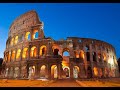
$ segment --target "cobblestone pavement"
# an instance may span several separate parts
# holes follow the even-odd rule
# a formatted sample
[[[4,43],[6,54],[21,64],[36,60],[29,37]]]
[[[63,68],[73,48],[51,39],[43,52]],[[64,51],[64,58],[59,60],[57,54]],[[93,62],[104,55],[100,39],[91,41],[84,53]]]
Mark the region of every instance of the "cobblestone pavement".
[[[82,87],[74,80],[65,79],[63,80],[57,80],[54,82],[48,85],[47,87]]]

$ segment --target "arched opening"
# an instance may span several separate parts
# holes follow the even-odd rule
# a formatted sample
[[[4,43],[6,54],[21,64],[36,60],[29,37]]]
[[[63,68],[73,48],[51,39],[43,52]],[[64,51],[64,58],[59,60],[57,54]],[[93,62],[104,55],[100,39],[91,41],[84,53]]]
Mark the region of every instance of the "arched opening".
[[[12,57],[11,58],[13,62],[15,59],[15,51],[16,50],[12,51]]]
[[[18,42],[22,42],[24,39],[24,37],[22,33],[20,36],[19,34],[19,38]]]
[[[18,36],[16,36],[15,39],[15,44],[19,43],[18,42]]]
[[[97,62],[95,61],[97,61],[96,58],[96,52],[94,52],[92,53],[93,57],[93,61]]]
[[[94,72],[94,76],[98,76],[98,71],[97,67],[95,67],[93,68]]]
[[[88,61],[90,61],[90,52],[86,52],[87,60]]]
[[[34,45],[31,49],[30,56],[32,57],[36,57],[37,53],[36,47]]]
[[[103,76],[102,68],[99,69],[100,75],[101,79]]]
[[[39,35],[38,30],[34,30],[33,32],[32,39],[37,39]]]
[[[16,59],[19,59],[20,58],[21,50],[19,48],[17,51]]]
[[[63,52],[62,56],[63,54],[63,58],[62,65],[65,66],[69,66],[69,58],[70,54],[69,56],[69,50],[67,50],[63,51]]]
[[[87,78],[92,78],[92,70],[90,66],[87,68]]]
[[[106,55],[107,54],[103,53],[103,59],[106,63]]]
[[[83,60],[84,60],[84,51],[82,50],[80,50],[80,59]]]
[[[26,32],[25,38],[26,40],[30,40],[30,32]]]
[[[63,69],[63,74],[64,78],[70,78],[70,68],[68,66],[64,66]]]
[[[19,74],[19,67],[15,67],[14,78],[18,78]]]
[[[12,66],[10,69],[9,76],[13,78],[14,76],[14,71],[13,73],[14,68]]]
[[[64,51],[63,54],[63,56],[70,56],[68,51]]]
[[[85,50],[87,53],[90,49],[89,50],[89,45],[87,45],[85,46]]]
[[[46,54],[46,46],[44,45],[40,47],[40,56],[45,56]]]
[[[54,55],[60,55],[58,54],[59,50],[60,49],[54,49]]]
[[[53,78],[57,78],[58,77],[57,66],[56,65],[52,65],[51,68],[51,77]]]
[[[104,68],[105,72],[105,76],[108,77],[108,68],[106,67]]]
[[[42,65],[40,69],[40,78],[45,78],[46,74],[46,66],[44,65]]]
[[[74,66],[73,69],[73,76],[74,78],[78,78],[79,76],[79,71],[80,71],[78,66]]]
[[[11,51],[10,53],[9,51],[8,56],[8,62],[10,62]]]
[[[75,55],[78,60],[79,56],[79,52],[76,51],[75,54]]]
[[[7,79],[8,75],[8,72],[9,68],[6,68],[5,72],[5,76]]]
[[[12,38],[11,42],[11,46],[15,45],[14,44],[14,38]]]
[[[101,62],[102,62],[101,55],[102,54],[98,53],[98,61]]]
[[[30,66],[29,69],[29,76],[28,77],[29,79],[34,78],[35,72],[35,66]]]
[[[22,58],[24,58],[28,57],[28,48],[24,48],[23,51]]]

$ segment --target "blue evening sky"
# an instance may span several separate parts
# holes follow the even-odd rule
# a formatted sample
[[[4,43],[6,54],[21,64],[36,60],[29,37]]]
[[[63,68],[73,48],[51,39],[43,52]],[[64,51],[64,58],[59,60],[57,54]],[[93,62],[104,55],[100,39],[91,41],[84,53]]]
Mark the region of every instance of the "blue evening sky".
[[[51,37],[56,40],[62,39],[66,39],[66,37],[74,36],[77,37],[92,38],[100,40],[107,42],[111,44],[115,47],[116,51],[117,58],[119,58],[120,56],[120,3],[0,3],[0,58],[3,58],[3,53],[5,49],[6,41],[8,37],[9,28],[13,21],[19,16],[30,10],[36,10],[40,18],[40,20],[44,22],[44,33],[46,37]]]

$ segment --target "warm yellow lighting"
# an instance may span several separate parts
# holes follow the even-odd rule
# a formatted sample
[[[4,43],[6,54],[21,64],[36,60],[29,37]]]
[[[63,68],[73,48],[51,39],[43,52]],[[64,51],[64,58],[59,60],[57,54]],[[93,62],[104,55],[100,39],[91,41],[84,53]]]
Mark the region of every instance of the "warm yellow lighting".
[[[93,70],[94,70],[94,75],[97,76],[98,76],[98,70],[95,66]]]
[[[76,58],[79,58],[79,54],[77,52],[76,54]]]
[[[41,70],[45,70],[46,66],[44,65],[42,65],[41,68]]]
[[[100,60],[101,55],[102,54],[98,53],[98,57]]]
[[[14,43],[15,42],[16,45],[18,41],[18,36],[16,36],[15,39]]]
[[[11,42],[11,46],[15,45],[14,44],[14,38],[12,38]]]
[[[31,49],[30,56],[32,57],[36,57],[37,53],[36,48],[34,45]]]
[[[69,66],[68,62],[64,60],[62,62],[62,67],[67,66]]]
[[[109,56],[108,62],[109,64],[114,65],[113,58],[110,58]]]
[[[21,50],[19,48],[17,51],[16,59],[20,58]]]
[[[76,68],[79,73],[80,71],[80,70],[78,66],[74,66],[74,68]]]
[[[57,78],[57,66],[56,65],[52,65],[51,68],[51,75],[55,78]]]
[[[106,56],[104,52],[103,55],[103,60],[106,61]]]
[[[12,60],[16,59],[15,58],[15,51],[12,51]]]
[[[43,44],[40,48],[40,56],[46,55],[46,46],[44,45]]]
[[[32,39],[35,39],[35,35],[38,31],[39,30],[34,30],[33,32]]]
[[[80,58],[84,59],[84,51],[82,50],[80,50]]]
[[[26,40],[30,39],[28,37],[30,34],[30,32],[26,32],[25,37]]]
[[[46,71],[45,72],[46,66],[44,65],[42,65],[40,69],[40,75],[41,77],[45,77]]]
[[[10,60],[11,52],[9,52],[8,57],[8,63]]]
[[[22,57],[25,58],[27,57],[28,52],[28,48],[24,48],[23,51]]]

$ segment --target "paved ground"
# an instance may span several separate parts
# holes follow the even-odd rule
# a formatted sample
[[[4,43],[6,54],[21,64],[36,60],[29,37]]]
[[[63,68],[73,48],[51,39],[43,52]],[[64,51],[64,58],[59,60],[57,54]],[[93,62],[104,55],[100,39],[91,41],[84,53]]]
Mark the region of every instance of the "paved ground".
[[[57,80],[54,82],[49,84],[48,87],[82,87],[74,80],[65,79],[63,80]]]
[[[99,81],[99,80],[92,81],[88,81],[84,80],[85,81],[81,80],[72,80],[68,79],[60,80],[43,80],[45,81],[39,80],[14,80],[0,79],[0,87],[120,87],[120,78],[113,78],[115,79],[110,79],[106,81],[106,80]]]

